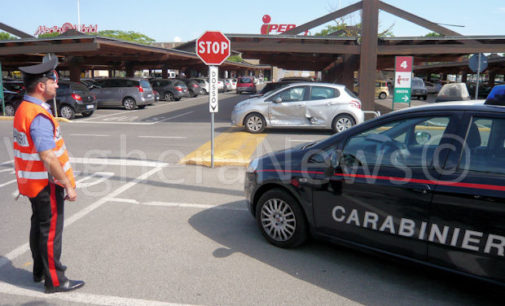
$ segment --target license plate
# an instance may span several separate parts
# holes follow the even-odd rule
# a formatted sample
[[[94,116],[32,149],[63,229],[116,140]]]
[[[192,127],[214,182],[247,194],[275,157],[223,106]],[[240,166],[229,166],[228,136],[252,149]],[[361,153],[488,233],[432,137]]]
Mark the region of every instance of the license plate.
[[[89,109],[93,109],[94,107],[94,105],[87,105],[86,108]]]

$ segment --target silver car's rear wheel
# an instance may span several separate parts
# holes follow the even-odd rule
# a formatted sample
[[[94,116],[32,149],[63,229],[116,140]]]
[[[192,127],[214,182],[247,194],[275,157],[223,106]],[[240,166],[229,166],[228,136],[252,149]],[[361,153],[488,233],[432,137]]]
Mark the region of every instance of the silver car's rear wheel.
[[[136,102],[133,98],[129,97],[128,97],[123,100],[123,106],[124,106],[126,110],[134,110],[136,107]]]
[[[263,116],[257,113],[252,113],[247,116],[244,122],[245,127],[248,132],[253,133],[258,133],[262,132],[265,128],[266,124],[265,120]]]
[[[355,125],[355,119],[348,115],[343,114],[338,116],[333,120],[332,127],[333,132],[337,133],[340,132],[344,131],[350,128]]]

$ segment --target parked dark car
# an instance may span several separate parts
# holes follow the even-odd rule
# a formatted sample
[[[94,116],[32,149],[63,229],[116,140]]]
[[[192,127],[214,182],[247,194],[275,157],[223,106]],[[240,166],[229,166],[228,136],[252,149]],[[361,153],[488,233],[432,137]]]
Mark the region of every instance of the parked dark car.
[[[189,97],[189,92],[188,88],[185,83],[177,79],[151,79],[150,82],[154,90],[158,91],[160,96],[160,100],[171,101],[177,101],[181,100],[181,98],[185,97]]]
[[[143,78],[108,78],[106,79],[95,79],[95,85],[91,86],[92,93],[96,95],[98,107],[123,107],[128,110],[135,110],[137,107],[142,109],[155,102],[155,97],[149,81]]]
[[[19,93],[24,92],[25,88],[23,81],[19,80],[3,80],[3,84],[4,88],[12,92],[14,92]]]
[[[182,79],[176,78],[176,80],[179,80],[185,83],[188,89],[189,95],[191,97],[197,97],[198,95],[202,95],[203,93],[201,86],[200,86],[198,81],[193,79]]]
[[[488,85],[489,84],[481,84],[483,83],[479,84],[478,97],[479,98],[486,98],[489,94],[491,91],[493,87]],[[468,92],[471,98],[473,99],[475,98],[476,84],[474,83],[469,83],[465,84],[467,85]]]
[[[257,93],[257,91],[256,87],[254,83],[254,78],[252,77],[241,77],[239,78],[238,79],[236,89],[236,93],[239,94],[246,92],[251,93]]]
[[[327,139],[268,154],[251,161],[246,171],[245,192],[249,208],[261,232],[268,242],[278,247],[286,248],[299,246],[311,236],[367,251],[380,253],[505,285],[505,146],[505,108],[468,102],[455,102],[400,110],[363,123]]]
[[[92,115],[97,107],[97,101],[95,95],[85,86],[81,83],[72,82],[64,80],[58,80],[58,87],[56,96],[56,100],[58,111],[58,116],[68,119],[73,119],[76,114],[80,114],[84,117],[88,117]],[[53,105],[52,101],[48,101],[47,104]]]
[[[23,98],[23,94],[22,92],[20,93],[11,91],[4,88],[5,108],[5,115],[8,116],[14,116],[16,110]],[[0,101],[0,115],[3,115],[3,112],[1,100]]]

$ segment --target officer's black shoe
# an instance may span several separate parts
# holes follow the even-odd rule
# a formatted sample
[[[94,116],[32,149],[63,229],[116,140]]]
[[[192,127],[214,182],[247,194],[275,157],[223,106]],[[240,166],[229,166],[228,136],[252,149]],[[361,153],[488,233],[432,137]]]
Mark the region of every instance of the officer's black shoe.
[[[36,284],[37,283],[44,281],[45,277],[44,279],[44,275],[33,275],[33,280]]]
[[[45,293],[49,293],[64,292],[71,291],[82,287],[85,283],[84,281],[76,280],[68,280],[64,282],[64,283],[57,287],[47,287],[46,286]]]

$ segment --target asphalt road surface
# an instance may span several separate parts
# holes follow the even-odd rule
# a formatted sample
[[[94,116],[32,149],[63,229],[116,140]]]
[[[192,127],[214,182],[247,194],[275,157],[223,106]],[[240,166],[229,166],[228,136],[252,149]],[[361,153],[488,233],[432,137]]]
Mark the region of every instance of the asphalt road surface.
[[[297,249],[287,250],[271,246],[262,237],[246,207],[243,191],[244,167],[226,167],[212,168],[177,164],[179,160],[210,139],[210,118],[206,96],[176,102],[160,102],[143,110],[129,111],[118,109],[98,110],[91,118],[76,118],[72,123],[62,123],[62,131],[71,155],[78,182],[78,201],[66,203],[62,262],[68,266],[67,277],[86,280],[86,286],[74,292],[47,295],[43,293],[43,285],[32,283],[32,261],[28,246],[30,205],[27,199],[14,200],[17,188],[12,167],[12,121],[0,121],[0,191],[2,195],[0,219],[0,305],[163,305],[186,304],[215,305],[350,305],[361,304],[384,305],[480,305],[503,302],[502,289],[447,273],[322,242],[313,241]],[[330,136],[328,131],[273,130],[268,132],[256,154],[280,149]],[[234,104],[247,97],[228,93],[220,95],[220,112],[216,114],[216,134],[230,130],[230,113]]]

